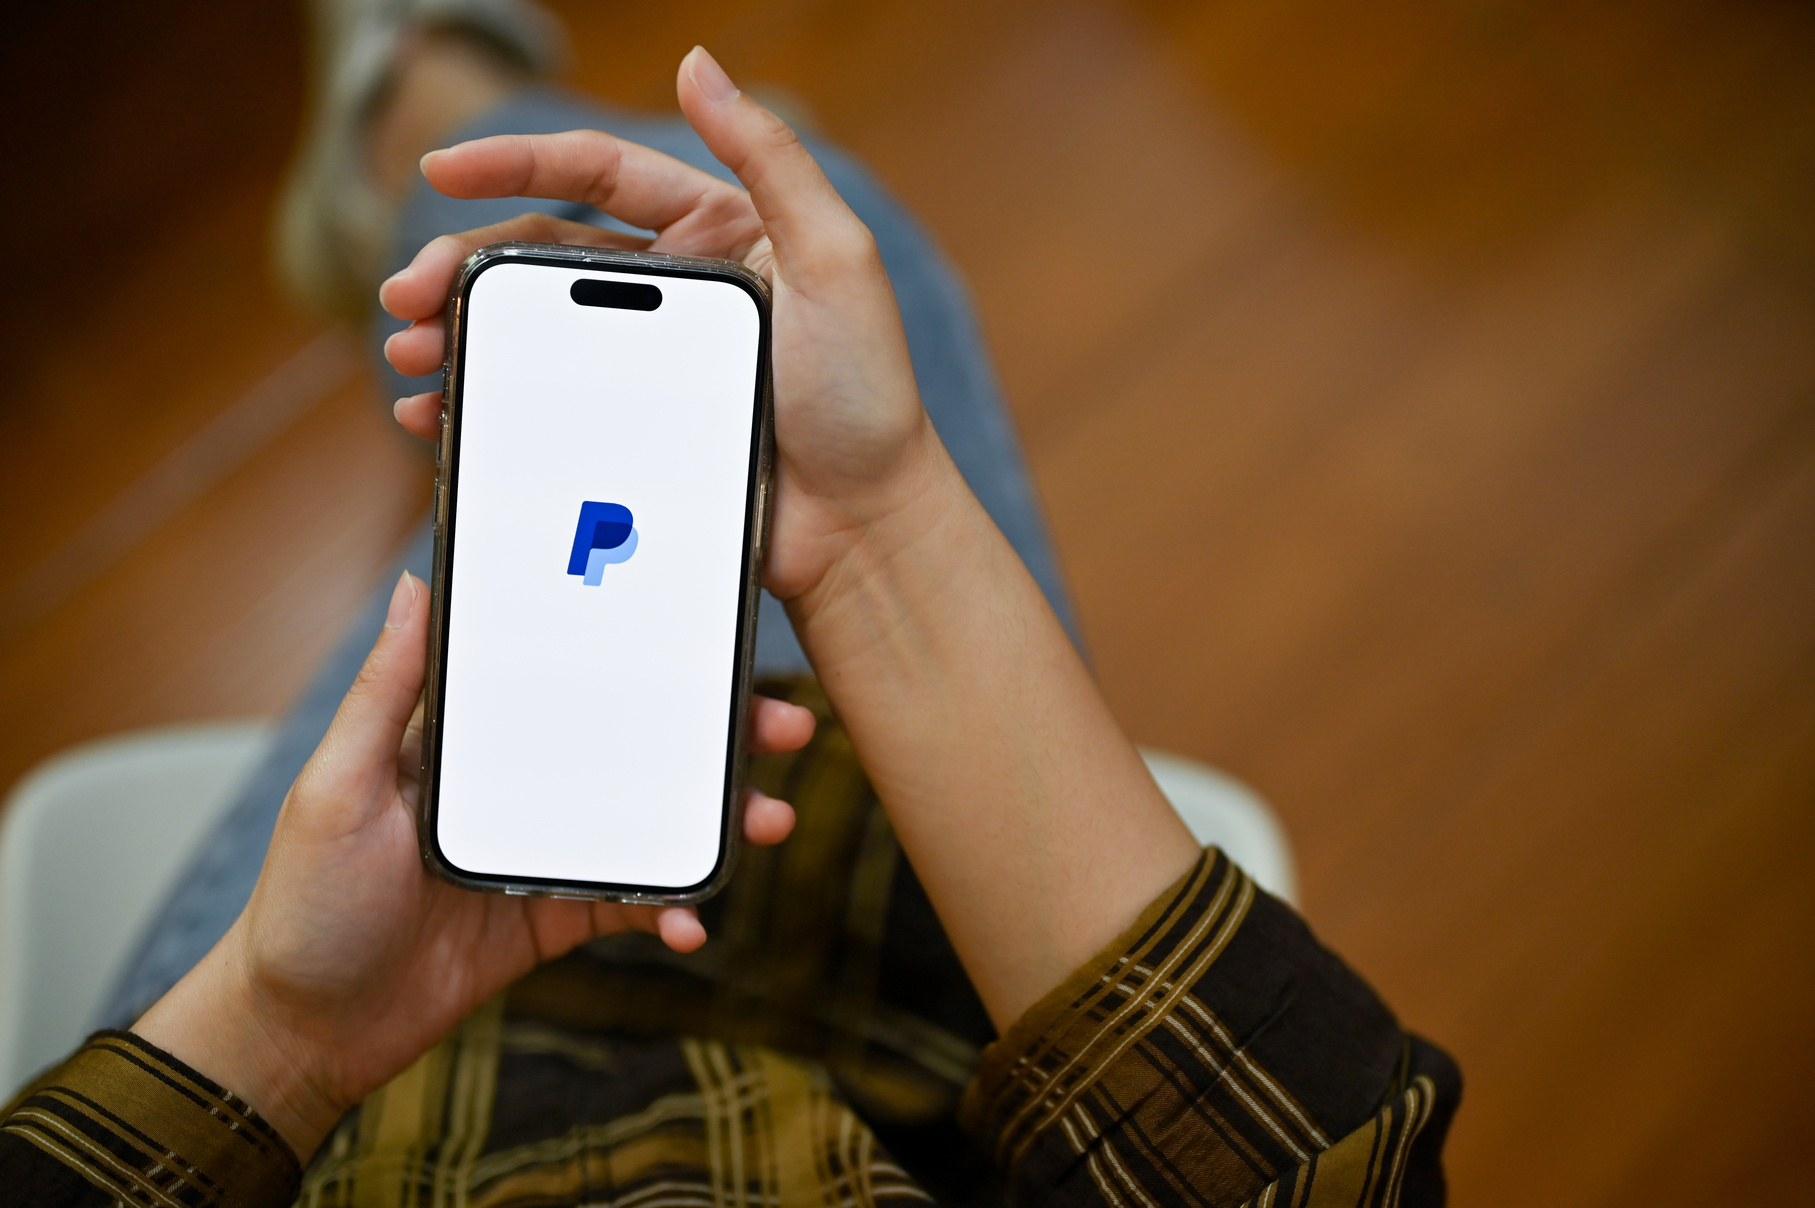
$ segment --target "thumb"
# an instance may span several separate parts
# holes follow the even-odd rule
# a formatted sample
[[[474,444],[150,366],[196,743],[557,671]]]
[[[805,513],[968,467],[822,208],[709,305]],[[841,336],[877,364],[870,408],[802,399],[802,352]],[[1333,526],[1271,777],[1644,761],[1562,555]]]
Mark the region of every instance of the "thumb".
[[[822,266],[829,272],[846,266],[852,254],[875,254],[870,232],[844,202],[792,129],[772,113],[740,92],[713,57],[698,45],[682,60],[677,79],[677,94],[683,113],[715,157],[735,173],[747,190],[784,269],[795,284],[807,284]]]
[[[425,676],[428,599],[423,583],[405,570],[394,589],[383,628],[351,688],[345,696],[316,754],[330,774],[340,773],[355,776],[374,770],[394,778],[399,748],[421,692]]]

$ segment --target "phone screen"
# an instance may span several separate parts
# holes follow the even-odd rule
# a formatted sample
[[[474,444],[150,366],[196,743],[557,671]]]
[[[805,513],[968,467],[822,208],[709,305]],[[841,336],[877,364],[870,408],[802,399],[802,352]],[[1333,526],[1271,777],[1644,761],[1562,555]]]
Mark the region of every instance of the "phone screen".
[[[442,547],[442,664],[432,781],[434,838],[444,863],[471,878],[576,883],[681,893],[712,878],[726,850],[738,693],[760,437],[762,314],[750,288],[724,277],[619,272],[501,259],[471,277],[463,308]]]

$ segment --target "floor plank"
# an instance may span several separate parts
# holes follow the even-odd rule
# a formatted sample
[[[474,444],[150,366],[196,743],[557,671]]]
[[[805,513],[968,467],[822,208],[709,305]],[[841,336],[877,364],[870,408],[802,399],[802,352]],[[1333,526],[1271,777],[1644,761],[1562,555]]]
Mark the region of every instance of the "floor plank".
[[[114,731],[180,720],[277,715],[300,689],[389,564],[411,526],[427,513],[432,461],[394,430],[361,375],[318,404],[283,435],[134,550],[0,650],[0,782],[9,782],[45,752]]]

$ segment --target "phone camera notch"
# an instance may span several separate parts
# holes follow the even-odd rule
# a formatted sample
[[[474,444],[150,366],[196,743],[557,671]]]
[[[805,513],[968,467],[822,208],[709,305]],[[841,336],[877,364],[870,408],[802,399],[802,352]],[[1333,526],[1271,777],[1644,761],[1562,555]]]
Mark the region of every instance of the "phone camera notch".
[[[611,280],[591,279],[574,280],[570,290],[571,299],[579,305],[639,311],[653,311],[662,304],[662,291],[654,285]]]

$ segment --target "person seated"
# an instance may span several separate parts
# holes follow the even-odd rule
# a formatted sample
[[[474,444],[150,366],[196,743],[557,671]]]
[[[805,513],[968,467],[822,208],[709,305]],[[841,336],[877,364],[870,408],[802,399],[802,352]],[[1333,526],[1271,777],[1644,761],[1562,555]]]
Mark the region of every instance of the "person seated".
[[[503,239],[625,247],[741,261],[772,285],[778,472],[751,748],[760,755],[744,820],[753,851],[726,892],[698,910],[477,894],[437,880],[419,860],[414,814],[429,611],[421,578],[406,569],[378,606],[356,672],[335,659],[290,720],[275,755],[161,914],[115,996],[116,1019],[0,1113],[0,1185],[20,1204],[815,1204],[939,1199],[1044,1204],[1434,1203],[1442,1200],[1441,1146],[1461,1090],[1450,1058],[1412,1033],[1300,920],[1215,849],[1199,849],[1107,709],[1068,630],[1054,568],[962,294],[923,235],[853,162],[799,137],[696,47],[678,67],[679,124],[627,118],[533,86],[535,11],[516,4],[426,2],[352,9],[390,22],[365,83],[325,89],[327,118],[291,197],[289,247],[326,246],[311,286],[321,300],[350,299],[385,260],[383,226],[420,249],[382,284],[385,356],[403,378],[430,379],[442,362],[444,299],[465,256]],[[465,101],[441,106],[461,136],[421,161],[426,188],[408,197],[369,170],[367,203],[337,208],[349,147],[410,146],[409,102],[439,81]],[[416,436],[439,435],[439,393],[406,388],[394,412]],[[342,49],[374,27],[347,19]]]

